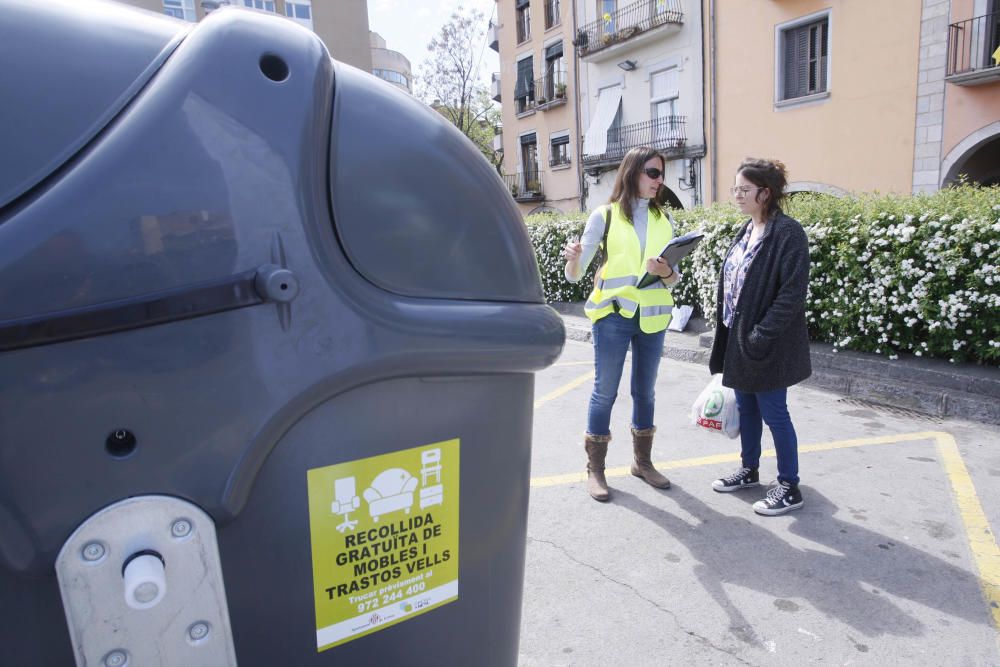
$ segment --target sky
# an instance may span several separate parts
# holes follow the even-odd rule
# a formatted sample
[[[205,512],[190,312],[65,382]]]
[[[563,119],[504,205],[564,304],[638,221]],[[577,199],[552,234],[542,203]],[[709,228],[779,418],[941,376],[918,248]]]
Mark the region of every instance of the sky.
[[[410,60],[414,77],[419,73],[421,64],[430,56],[427,46],[456,9],[463,7],[467,10],[474,8],[480,10],[484,16],[484,39],[486,24],[497,9],[495,0],[368,0],[369,29],[378,33],[385,39],[387,48],[401,53]],[[500,70],[497,51],[484,47],[480,79],[488,84],[490,73]]]

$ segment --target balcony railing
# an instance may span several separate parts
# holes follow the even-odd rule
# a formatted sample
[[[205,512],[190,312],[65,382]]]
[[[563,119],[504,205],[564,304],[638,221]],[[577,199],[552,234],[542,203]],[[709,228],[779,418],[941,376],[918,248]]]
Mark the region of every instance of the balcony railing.
[[[536,104],[533,92],[530,92],[526,95],[515,99],[515,114],[518,115],[534,111],[536,107]]]
[[[490,21],[487,34],[489,48],[499,52],[499,26]]]
[[[513,198],[517,201],[534,201],[544,199],[541,183],[540,174],[536,171],[516,174],[507,174],[503,175],[503,179]]]
[[[567,166],[571,164],[571,159],[567,156],[563,156],[555,155],[550,157],[549,162],[549,167],[554,167]]]
[[[683,24],[682,0],[640,0],[611,13],[606,14],[597,21],[586,25],[579,29],[574,44],[578,48],[580,57],[584,57],[617,43],[665,24]]]
[[[560,71],[551,72],[534,82],[534,93],[535,103],[538,108],[543,109],[558,105],[565,104],[567,95],[566,76],[565,71]]]
[[[491,82],[491,97],[494,101],[501,102],[501,84],[500,73],[492,73]]]
[[[599,155],[584,155],[583,160],[584,165],[609,164],[617,164],[632,147],[648,146],[656,149],[668,156],[683,152],[686,142],[686,116],[667,116],[652,120],[609,129],[607,135],[607,144],[605,152]]]
[[[1000,67],[993,55],[1000,46],[1000,11],[951,24],[948,31],[948,53],[946,71],[946,78],[951,82],[962,85],[972,85],[1000,79]]]

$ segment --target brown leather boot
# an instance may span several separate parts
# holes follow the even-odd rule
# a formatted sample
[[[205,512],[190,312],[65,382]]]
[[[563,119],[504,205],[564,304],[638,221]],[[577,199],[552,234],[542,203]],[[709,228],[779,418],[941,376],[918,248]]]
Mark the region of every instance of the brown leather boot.
[[[655,426],[648,429],[637,430],[633,426],[632,430],[634,453],[634,461],[631,467],[631,474],[641,478],[653,487],[664,489],[671,487],[669,480],[655,469],[651,461],[651,450]]]
[[[603,502],[610,500],[610,493],[605,476],[605,460],[611,435],[594,435],[587,433],[585,437],[585,448],[588,459],[587,469],[588,473],[587,491],[591,497],[598,501]]]

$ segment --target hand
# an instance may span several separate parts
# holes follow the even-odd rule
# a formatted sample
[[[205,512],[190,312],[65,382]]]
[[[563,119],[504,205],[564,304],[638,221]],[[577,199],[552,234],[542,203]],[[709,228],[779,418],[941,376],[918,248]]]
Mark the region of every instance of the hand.
[[[564,248],[563,255],[568,262],[574,262],[579,259],[582,253],[582,246],[577,237],[570,237],[567,242]]]
[[[663,278],[670,278],[674,273],[673,269],[669,265],[663,258],[657,257],[655,258],[647,259],[646,271],[651,274]]]

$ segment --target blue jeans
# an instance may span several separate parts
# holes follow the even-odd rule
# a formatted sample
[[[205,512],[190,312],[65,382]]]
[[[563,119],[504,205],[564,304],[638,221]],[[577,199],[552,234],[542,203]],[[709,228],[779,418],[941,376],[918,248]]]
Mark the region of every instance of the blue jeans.
[[[786,404],[787,389],[784,388],[767,392],[747,393],[735,390],[736,398],[740,413],[739,419],[740,427],[742,465],[748,468],[758,468],[761,455],[761,443],[763,424],[767,424],[771,432],[775,447],[777,460],[778,480],[795,485],[799,482],[798,471],[797,438]]]
[[[633,400],[632,424],[635,429],[647,429],[653,426],[654,412],[655,382],[662,354],[665,331],[650,334],[642,332],[639,326],[639,316],[627,320],[616,313],[611,313],[592,324],[592,334],[595,356],[595,382],[589,405],[587,433],[594,435],[609,435],[611,412],[617,395],[627,351],[631,345],[632,353],[631,395]]]

